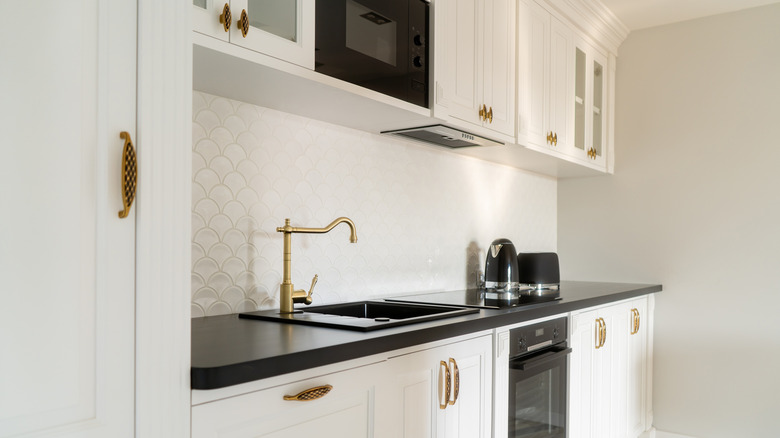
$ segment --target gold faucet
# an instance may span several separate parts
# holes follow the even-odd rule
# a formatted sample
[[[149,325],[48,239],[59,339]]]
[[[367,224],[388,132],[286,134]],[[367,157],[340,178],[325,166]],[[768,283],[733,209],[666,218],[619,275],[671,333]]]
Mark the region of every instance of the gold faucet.
[[[318,275],[314,276],[308,293],[304,290],[295,290],[291,281],[291,237],[292,233],[326,233],[342,222],[347,224],[350,228],[350,242],[355,243],[357,242],[356,228],[352,220],[346,217],[340,217],[325,227],[317,228],[291,227],[289,218],[285,219],[285,225],[282,227],[277,227],[277,232],[284,232],[283,280],[280,286],[280,313],[294,313],[293,303],[303,303],[307,305],[312,304],[312,293],[315,285],[318,279]]]

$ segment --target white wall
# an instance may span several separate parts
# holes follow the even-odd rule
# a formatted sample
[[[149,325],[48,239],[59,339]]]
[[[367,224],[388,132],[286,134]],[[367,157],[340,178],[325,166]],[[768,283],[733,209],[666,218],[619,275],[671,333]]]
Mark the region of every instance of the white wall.
[[[699,437],[776,437],[780,410],[780,328],[777,317],[780,304],[780,4],[634,32],[619,49],[616,98],[616,170],[614,176],[559,181],[559,249],[563,278],[663,283],[664,291],[657,296],[655,333],[654,392],[655,426],[660,430]]]
[[[292,235],[292,280],[296,287],[308,289],[312,276],[319,274],[314,301],[320,303],[357,300],[410,292],[462,289],[473,282],[475,268],[484,266],[484,256],[475,255],[498,237],[510,238],[520,251],[556,251],[557,183],[555,179],[451,153],[446,150],[345,128],[195,91],[193,98],[193,177],[192,316],[199,316],[278,307],[278,292],[282,274],[282,234],[275,231],[289,217],[294,226],[323,227],[339,216],[349,216],[357,226],[358,242],[350,245],[347,226],[340,225],[326,235]]]

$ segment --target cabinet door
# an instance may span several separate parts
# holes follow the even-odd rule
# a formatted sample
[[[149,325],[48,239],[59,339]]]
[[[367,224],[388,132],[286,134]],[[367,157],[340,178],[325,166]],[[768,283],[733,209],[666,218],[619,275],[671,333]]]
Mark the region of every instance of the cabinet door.
[[[570,339],[572,347],[569,362],[569,426],[568,437],[573,438],[598,438],[592,433],[594,428],[593,415],[597,408],[594,404],[596,383],[596,373],[594,367],[595,353],[600,339],[597,319],[598,315],[596,311],[575,314],[571,320],[571,330]]]
[[[479,109],[483,103],[482,87],[483,81],[482,58],[482,48],[484,43],[483,26],[484,2],[475,0],[456,0],[436,3],[435,8],[436,24],[435,28],[436,36],[434,40],[437,63],[436,71],[436,104],[446,108],[447,115],[481,126],[482,122],[479,116]]]
[[[4,208],[0,230],[0,276],[3,290],[0,319],[0,437],[54,436],[63,437],[134,437],[134,272],[135,208],[122,220],[117,213],[123,207],[120,184],[123,143],[119,133],[126,130],[135,138],[136,86],[136,2],[132,0],[86,0],[78,2],[2,2],[0,14],[4,18],[0,31],[0,77],[0,131],[3,135],[0,169],[0,199]]]
[[[225,41],[229,41],[229,30],[235,27],[229,0],[192,0],[193,6],[191,16],[193,30]],[[225,23],[219,21],[225,21]]]
[[[459,437],[466,438],[489,437],[491,429],[491,335],[392,358],[388,362],[388,369],[393,377],[387,381],[387,395],[376,403],[379,412],[376,431],[378,437]],[[449,377],[450,393],[447,398],[447,377]]]
[[[607,91],[608,87],[607,76],[608,72],[607,61],[607,57],[596,50],[593,50],[587,67],[590,75],[589,86],[589,103],[588,138],[589,142],[586,154],[587,158],[600,167],[606,167],[607,114],[610,109],[608,106]]]
[[[646,429],[646,414],[648,409],[647,405],[648,369],[648,337],[649,321],[647,307],[647,299],[639,299],[631,302],[628,307],[629,324],[627,342],[628,355],[627,360],[627,376],[626,395],[627,401],[626,405],[627,413],[627,437],[638,438]]]
[[[231,0],[230,4],[234,21],[230,31],[230,41],[235,44],[244,47],[314,70],[314,46],[315,24],[314,20],[315,8],[314,0]],[[245,13],[247,19],[247,25],[242,27],[242,17]]]
[[[515,0],[493,0],[484,2],[485,8],[483,72],[483,103],[488,106],[492,117],[483,125],[492,130],[512,136],[514,132],[515,112],[515,95],[516,23]]]
[[[573,37],[573,32],[568,26],[552,16],[551,20],[550,45],[550,79],[551,77],[549,100],[549,125],[547,129],[556,137],[555,148],[563,151],[567,150],[572,142],[571,138],[574,134],[574,108],[571,104],[574,94],[574,66],[575,62]]]
[[[534,1],[530,0],[519,0],[518,5],[518,20],[517,24],[518,40],[517,50],[518,62],[517,122],[518,142],[522,144],[528,143],[539,147],[552,147],[547,141],[547,134],[549,123],[550,63],[550,14]]]
[[[309,436],[340,438],[360,438],[373,437],[375,384],[384,373],[384,362],[326,375],[195,406],[192,410],[192,438],[272,438],[293,438]],[[285,399],[328,384],[333,388],[320,398],[298,401]]]

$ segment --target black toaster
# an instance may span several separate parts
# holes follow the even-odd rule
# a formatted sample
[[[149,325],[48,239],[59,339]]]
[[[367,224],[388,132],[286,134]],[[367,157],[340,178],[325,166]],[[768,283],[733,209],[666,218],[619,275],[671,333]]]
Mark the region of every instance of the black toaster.
[[[527,285],[539,290],[548,289],[558,289],[560,282],[560,278],[559,261],[557,253],[549,252],[543,252],[541,253],[518,253],[517,261],[518,265],[518,283],[522,285]]]

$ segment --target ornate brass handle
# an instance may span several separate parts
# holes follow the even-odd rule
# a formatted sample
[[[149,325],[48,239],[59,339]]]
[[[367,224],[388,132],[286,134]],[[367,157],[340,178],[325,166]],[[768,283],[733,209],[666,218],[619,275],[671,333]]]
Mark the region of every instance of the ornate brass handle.
[[[129,133],[124,131],[120,133],[120,138],[125,139],[122,161],[122,191],[123,209],[118,212],[119,219],[127,217],[133,202],[136,194],[137,176],[137,159],[135,150]]]
[[[601,348],[603,332],[602,331],[601,318],[597,318],[595,321],[596,326],[595,327],[595,348],[597,349]]]
[[[554,133],[552,138],[553,146],[557,146],[557,133]]]
[[[480,120],[484,121],[486,117],[487,111],[486,112],[486,107],[484,104],[480,107],[479,108],[479,113]]]
[[[288,395],[283,396],[283,400],[290,401],[310,401],[318,399],[323,397],[331,391],[333,387],[330,385],[324,385],[305,390],[297,394],[292,396]]]
[[[607,338],[607,327],[606,323],[602,317],[601,319],[603,327],[603,335],[601,347],[602,347],[605,345]]]
[[[488,121],[488,122],[492,124],[493,118],[492,106],[491,106],[486,114],[486,118]]]
[[[237,23],[237,27],[238,25],[240,32],[241,30],[242,37],[246,38],[247,35],[249,30],[249,24],[248,15],[245,9],[243,9],[240,17]]]
[[[454,380],[454,394],[452,400],[448,402],[450,405],[454,405],[458,399],[459,393],[459,383],[460,379],[459,374],[459,369],[456,362],[454,358],[449,358],[449,363],[453,366]]]
[[[598,158],[597,157],[597,154],[595,148],[589,148],[587,152],[589,158],[594,159]]]
[[[451,392],[451,379],[450,370],[447,363],[443,359],[440,363],[440,372],[443,366],[445,373],[445,391],[444,398],[442,398],[442,390],[441,379],[439,385],[439,404],[440,409],[444,410],[448,406],[450,398]]]
[[[632,308],[634,309],[631,309],[632,315],[632,329],[630,333],[632,335],[638,333],[640,325],[640,316],[639,312],[636,308]]]
[[[551,145],[552,143],[552,133],[550,130],[547,134],[546,139],[548,144]]]
[[[224,31],[228,32],[230,28],[232,20],[232,16],[229,5],[228,3],[225,3],[222,13],[219,17],[219,22],[222,23]]]

